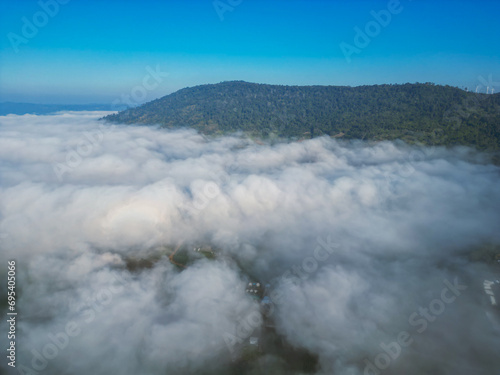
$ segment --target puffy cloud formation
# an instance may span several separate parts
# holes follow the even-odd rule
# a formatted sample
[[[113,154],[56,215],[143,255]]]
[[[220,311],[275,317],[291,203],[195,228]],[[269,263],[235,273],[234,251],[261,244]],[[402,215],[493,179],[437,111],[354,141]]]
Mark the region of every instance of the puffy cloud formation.
[[[500,241],[500,169],[489,162],[488,156],[464,147],[452,149],[411,147],[397,142],[341,142],[323,137],[302,142],[262,145],[239,136],[208,139],[190,130],[169,130],[140,126],[110,125],[97,120],[103,113],[81,112],[42,116],[0,116],[0,256],[4,281],[9,258],[17,261],[17,369],[8,368],[5,358],[0,364],[2,370],[27,374],[291,374],[491,374],[498,369],[499,326],[485,314],[491,314],[482,289],[483,280],[498,277],[495,269],[485,263],[470,261],[470,252]],[[201,257],[184,270],[171,263],[166,254],[182,244],[186,246],[209,245],[221,252],[214,261]],[[272,284],[270,295],[274,306],[263,323],[257,320],[259,305],[245,294],[245,283],[250,279]],[[261,337],[261,352],[254,360],[233,360],[251,334]],[[293,362],[291,351],[305,349],[318,361],[310,369]],[[134,268],[130,262],[142,260],[147,262]],[[1,332],[8,332],[7,321],[0,324]],[[274,334],[281,345],[268,344]]]

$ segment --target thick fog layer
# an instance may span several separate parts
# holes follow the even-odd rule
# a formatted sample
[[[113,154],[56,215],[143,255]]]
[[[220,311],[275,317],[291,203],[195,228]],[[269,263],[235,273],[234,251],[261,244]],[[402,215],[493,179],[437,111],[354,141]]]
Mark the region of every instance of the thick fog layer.
[[[17,369],[8,368],[5,358],[0,363],[0,370],[24,374],[290,374],[495,374],[499,367],[500,331],[481,286],[498,271],[484,262],[471,260],[471,252],[500,244],[500,170],[485,156],[467,148],[421,148],[396,142],[341,142],[327,138],[270,145],[236,136],[208,139],[190,130],[169,130],[138,126],[112,125],[96,120],[104,114],[87,112],[40,116],[0,116],[0,276],[6,281],[8,259],[17,261]],[[265,329],[266,324],[273,325],[277,335],[290,347],[307,351],[318,360],[314,370],[286,365],[290,358],[263,350],[255,360],[242,361],[238,356],[248,338]],[[181,247],[211,246],[216,252],[216,260],[200,256],[184,269],[169,261],[168,251]],[[244,287],[250,279],[270,284],[272,308],[263,324],[258,301],[248,297]],[[8,349],[6,318],[0,325],[3,346]]]

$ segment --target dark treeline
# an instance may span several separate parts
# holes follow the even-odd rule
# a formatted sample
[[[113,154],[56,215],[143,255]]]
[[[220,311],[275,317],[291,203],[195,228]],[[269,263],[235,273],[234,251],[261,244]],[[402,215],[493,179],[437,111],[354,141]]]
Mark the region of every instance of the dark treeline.
[[[444,145],[464,144],[474,146],[480,149],[500,149],[500,94],[491,95],[471,93],[454,87],[437,85],[430,83],[416,84],[360,86],[356,87],[328,86],[289,86],[258,84],[237,81],[186,88],[138,107],[129,109],[104,118],[113,122],[148,124],[159,124],[165,127],[192,127],[205,134],[225,134],[237,131],[243,131],[253,136],[264,137],[281,137],[300,139],[326,135],[334,137],[386,140],[401,139],[407,142]]]

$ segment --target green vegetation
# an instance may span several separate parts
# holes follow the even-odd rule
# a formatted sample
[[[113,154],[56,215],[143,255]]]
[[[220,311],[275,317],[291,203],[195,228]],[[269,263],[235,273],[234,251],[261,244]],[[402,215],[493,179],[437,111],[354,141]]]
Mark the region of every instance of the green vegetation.
[[[129,257],[125,258],[125,264],[128,271],[133,272],[140,272],[146,269],[151,269],[162,259],[166,258],[181,271],[191,265],[199,259],[217,260],[217,252],[220,250],[207,246],[194,247],[183,245],[179,245],[177,246],[163,246],[148,254],[147,257]]]
[[[217,135],[240,131],[259,138],[281,138],[302,139],[325,135],[350,139],[390,140],[401,139],[409,143],[444,145],[466,144],[482,149],[500,149],[500,94],[491,95],[471,93],[449,86],[440,86],[429,83],[418,84],[361,86],[357,87],[325,86],[286,86],[259,84],[237,81],[186,88],[138,107],[105,117],[107,121],[131,124],[158,124],[167,128],[190,127],[208,135]]]
[[[488,243],[478,247],[473,250],[469,255],[469,260],[473,262],[483,262],[491,265],[500,266],[500,245],[496,244]]]

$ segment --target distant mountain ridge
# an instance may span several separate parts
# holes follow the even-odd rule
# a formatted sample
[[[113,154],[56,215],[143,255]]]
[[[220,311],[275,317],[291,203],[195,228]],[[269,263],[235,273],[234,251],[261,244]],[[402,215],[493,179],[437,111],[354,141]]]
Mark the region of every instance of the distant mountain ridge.
[[[0,102],[0,115],[4,116],[9,114],[22,115],[26,114],[43,115],[49,114],[61,111],[109,111],[113,110],[112,105],[102,104],[85,104],[81,105],[75,104],[42,104],[28,103],[6,102]]]
[[[241,131],[260,137],[281,137],[300,139],[324,135],[335,137],[381,140],[402,139],[411,143],[438,144],[442,145],[461,144],[472,145],[480,149],[500,149],[500,94],[493,95],[470,93],[454,87],[429,84],[380,85],[352,87],[338,86],[289,86],[258,84],[239,81],[232,81],[186,88],[151,102],[104,117],[106,121],[133,124],[158,124],[166,128],[188,127],[196,129],[202,133],[215,135]]]

